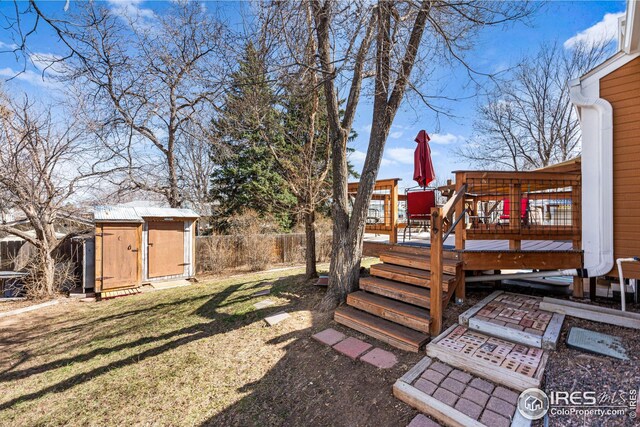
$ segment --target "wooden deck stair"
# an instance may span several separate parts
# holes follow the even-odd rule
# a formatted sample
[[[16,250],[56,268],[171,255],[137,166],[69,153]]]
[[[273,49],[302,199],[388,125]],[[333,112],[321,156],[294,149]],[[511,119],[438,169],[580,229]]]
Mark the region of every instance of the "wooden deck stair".
[[[383,263],[371,266],[370,276],[360,278],[360,290],[349,295],[345,306],[340,307],[336,310],[334,319],[339,323],[347,326],[404,350],[417,352],[429,341],[431,292],[430,260],[428,252],[414,248],[395,247],[379,256]],[[455,288],[462,264],[454,259],[443,259],[442,304],[446,305]]]

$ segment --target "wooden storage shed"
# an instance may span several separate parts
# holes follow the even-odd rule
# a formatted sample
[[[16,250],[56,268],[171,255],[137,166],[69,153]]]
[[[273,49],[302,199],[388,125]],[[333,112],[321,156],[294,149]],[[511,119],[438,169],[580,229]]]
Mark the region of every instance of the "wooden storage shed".
[[[198,215],[190,209],[147,207],[100,206],[94,210],[94,220],[96,229],[95,248],[95,292],[99,293],[134,288],[148,282],[191,278],[195,273],[195,225]]]

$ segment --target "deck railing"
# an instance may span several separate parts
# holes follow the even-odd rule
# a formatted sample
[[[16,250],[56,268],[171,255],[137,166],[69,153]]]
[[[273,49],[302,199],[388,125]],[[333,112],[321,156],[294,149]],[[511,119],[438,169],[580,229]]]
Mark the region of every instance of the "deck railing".
[[[456,186],[465,186],[464,204],[458,212],[465,210],[464,220],[456,226],[456,249],[464,249],[464,242],[468,240],[509,240],[511,249],[516,250],[520,249],[522,240],[554,240],[571,241],[579,249],[581,234],[581,183],[580,174],[532,171],[533,172],[456,172]]]
[[[368,233],[388,235],[390,244],[396,243],[397,239],[398,229],[404,225],[398,222],[399,212],[399,202],[407,199],[404,194],[399,194],[398,178],[392,178],[390,179],[380,180],[376,181],[368,212],[365,230]],[[350,199],[354,198],[358,191],[359,183],[348,183],[348,192]]]
[[[455,191],[444,206],[433,208],[431,214],[430,255],[431,259],[430,298],[431,333],[433,337],[440,333],[442,326],[443,300],[442,285],[443,243],[453,231],[455,237],[455,250],[464,250],[466,240],[509,240],[510,250],[520,250],[522,240],[572,240],[574,249],[579,249],[581,245],[581,178],[579,173],[541,172],[474,172],[464,171],[456,173]],[[455,288],[456,301],[465,299],[464,271],[460,271]]]

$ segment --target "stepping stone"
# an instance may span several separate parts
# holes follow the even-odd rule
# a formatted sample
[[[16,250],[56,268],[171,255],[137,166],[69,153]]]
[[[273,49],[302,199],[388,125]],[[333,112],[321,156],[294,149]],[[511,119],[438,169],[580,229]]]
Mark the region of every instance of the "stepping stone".
[[[270,289],[265,289],[254,293],[254,294],[251,295],[255,297],[258,296],[262,296],[269,295],[271,291]]]
[[[370,364],[378,368],[387,369],[393,367],[397,362],[396,356],[392,353],[379,348],[375,348],[364,355],[360,357],[360,360]]]
[[[283,321],[290,317],[289,313],[284,312],[280,312],[270,316],[266,316],[265,321],[270,325],[268,326],[273,326]]]
[[[620,338],[610,335],[584,329],[576,327],[572,327],[569,332],[567,339],[567,346],[578,350],[582,350],[591,353],[603,355],[622,360],[628,360],[625,349]]]
[[[406,426],[408,427],[441,427],[439,426],[441,425],[422,414],[418,414],[417,416],[413,418],[411,422]]]
[[[254,304],[254,307],[257,309],[262,309],[273,305],[276,303],[272,300],[270,299],[266,299]]]
[[[312,336],[312,338],[322,343],[327,345],[332,346],[345,339],[346,336],[342,333],[331,328],[329,328],[316,334]]]
[[[335,350],[349,357],[355,361],[359,356],[372,347],[372,345],[360,340],[353,337],[349,337],[335,345],[333,347]]]

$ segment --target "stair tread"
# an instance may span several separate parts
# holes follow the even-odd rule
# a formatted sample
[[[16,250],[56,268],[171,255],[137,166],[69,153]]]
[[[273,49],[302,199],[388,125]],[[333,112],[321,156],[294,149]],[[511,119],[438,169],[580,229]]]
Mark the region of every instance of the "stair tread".
[[[371,275],[375,275],[374,272],[376,270],[380,270],[414,277],[427,280],[430,280],[431,275],[430,271],[408,267],[391,264],[379,263],[380,264],[375,264],[370,267]],[[455,280],[455,276],[444,274],[442,276],[442,281],[448,283],[453,283]]]
[[[349,306],[341,306],[335,311],[336,319],[340,324],[339,319],[342,317],[371,329],[383,335],[391,337],[396,340],[400,341],[418,349],[429,340],[429,335],[413,330],[409,328],[389,321]]]
[[[419,255],[390,250],[381,254],[381,256],[388,256],[392,257],[401,258],[411,259],[419,261],[430,261],[430,255]],[[452,266],[457,266],[462,264],[462,261],[444,258],[442,260],[443,265]]]
[[[423,297],[429,298],[430,294],[430,290],[427,288],[420,287],[382,278],[369,276],[370,277],[361,277],[360,280],[361,285],[363,282],[368,285],[373,285],[377,287],[383,287],[381,288],[391,289],[405,293]]]
[[[371,304],[376,305],[395,312],[400,313],[405,316],[410,317],[427,322],[427,324],[430,320],[429,311],[425,309],[409,304],[404,303],[399,301],[363,291],[356,291],[356,292],[349,294],[349,298],[363,300]]]
[[[404,266],[427,271],[431,269],[431,260],[429,256],[408,254],[400,252],[387,251],[380,255],[380,260],[385,263],[390,264]],[[442,267],[443,273],[447,273],[453,275],[457,274],[457,270],[462,264],[460,260],[446,259],[442,259]]]

